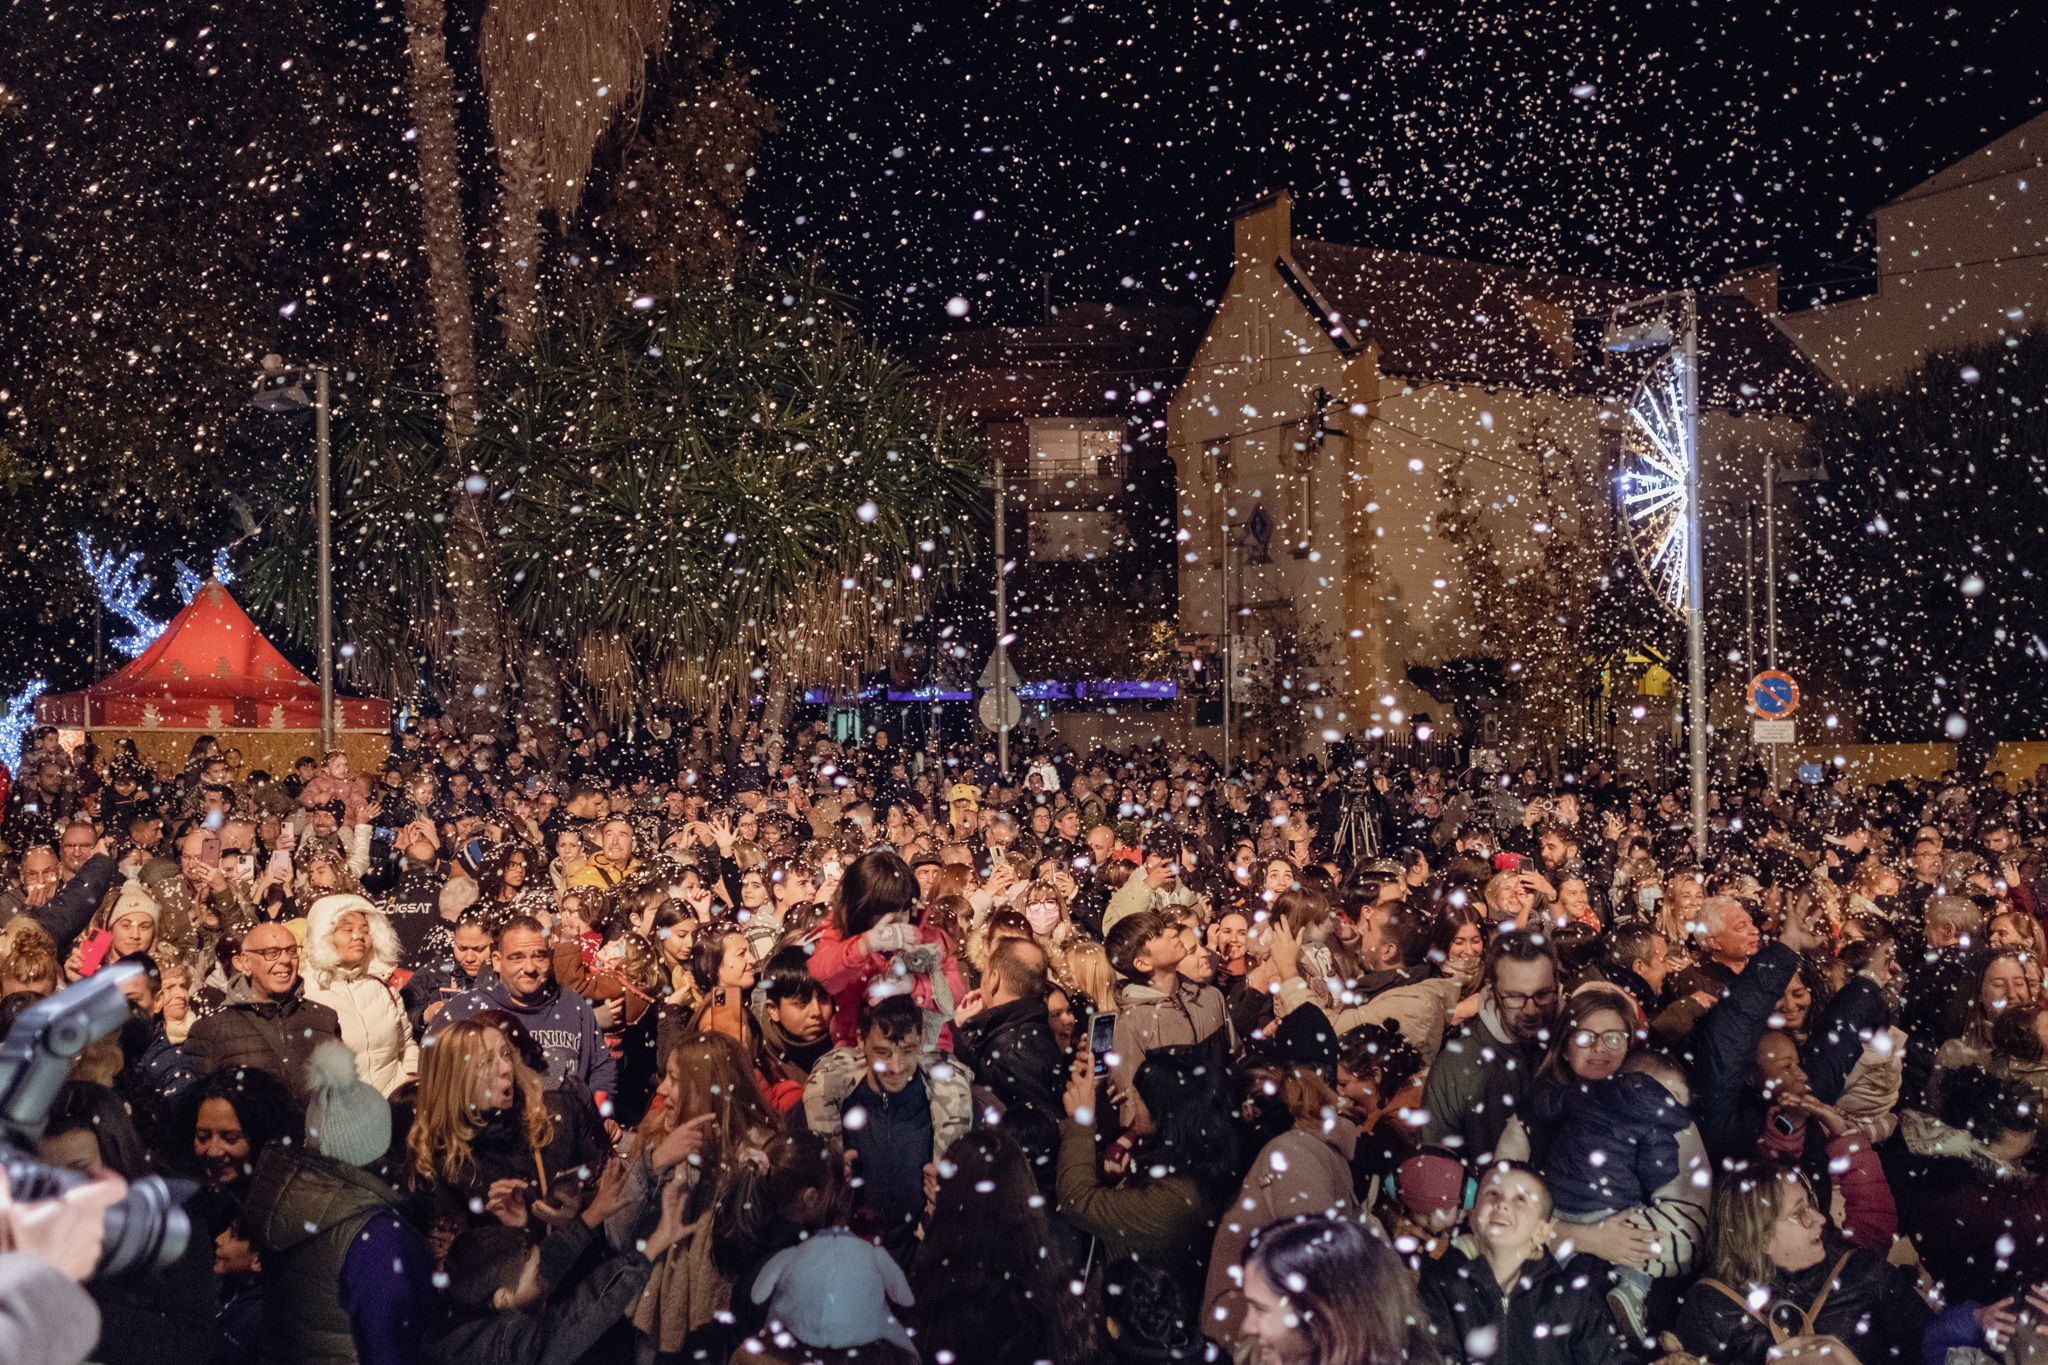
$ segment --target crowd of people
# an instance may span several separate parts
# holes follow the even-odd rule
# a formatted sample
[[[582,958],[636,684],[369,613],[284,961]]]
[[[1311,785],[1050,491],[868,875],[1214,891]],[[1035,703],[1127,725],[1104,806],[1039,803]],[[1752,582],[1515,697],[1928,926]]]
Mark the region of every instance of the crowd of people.
[[[115,964],[133,964],[130,1023],[79,1054],[32,1155],[90,1175],[74,1204],[151,1174],[177,1176],[195,1232],[183,1257],[146,1277],[96,1278],[91,1245],[57,1250],[26,1204],[0,1208],[0,1359],[157,1365],[808,1361],[993,1365],[1238,1359],[1273,1365],[1937,1362],[2047,1351],[2048,1181],[2037,1149],[2048,1082],[2041,850],[2048,841],[2048,772],[1859,785],[1845,772],[1775,790],[1758,769],[1716,792],[1707,847],[1696,849],[1676,783],[1602,770],[1451,771],[1348,745],[1223,768],[1201,751],[1071,752],[1052,734],[1020,743],[1008,774],[983,746],[902,747],[884,730],[838,744],[824,726],[718,731],[661,717],[631,730],[478,738],[425,722],[367,773],[338,751],[269,773],[205,737],[176,772],[38,731],[0,820],[0,1031],[41,999]]]

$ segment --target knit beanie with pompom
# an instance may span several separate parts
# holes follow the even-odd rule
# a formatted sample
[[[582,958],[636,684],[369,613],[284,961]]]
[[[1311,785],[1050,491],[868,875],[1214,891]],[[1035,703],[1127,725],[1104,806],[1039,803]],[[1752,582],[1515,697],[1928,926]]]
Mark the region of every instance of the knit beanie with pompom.
[[[354,1052],[344,1043],[329,1040],[316,1048],[308,1068],[309,1101],[306,1114],[306,1137],[309,1147],[331,1159],[354,1166],[367,1166],[385,1155],[392,1142],[392,1121],[389,1105],[378,1090],[360,1080]]]

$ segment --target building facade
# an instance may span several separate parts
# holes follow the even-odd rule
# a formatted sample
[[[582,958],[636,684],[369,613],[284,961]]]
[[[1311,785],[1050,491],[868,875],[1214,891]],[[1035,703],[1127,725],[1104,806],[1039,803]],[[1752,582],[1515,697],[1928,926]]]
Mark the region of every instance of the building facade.
[[[2012,337],[2039,324],[2048,311],[2048,199],[2048,113],[2023,124],[1873,211],[1877,274],[1875,291],[1866,296],[1779,316],[1776,321],[1840,388],[1852,394],[1886,386],[1919,368],[1930,353]],[[1774,312],[1776,278],[1769,280]]]
[[[1326,732],[1400,731],[1418,713],[1444,710],[1410,681],[1411,671],[1503,649],[1497,616],[1509,603],[1553,601],[1540,578],[1592,564],[1613,540],[1615,408],[1608,395],[1634,382],[1602,352],[1602,333],[1612,307],[1652,290],[1639,286],[1295,238],[1290,195],[1278,193],[1246,207],[1235,217],[1233,273],[1165,413],[1167,442],[1178,478],[1178,619],[1187,646],[1217,661],[1233,658],[1232,693],[1271,700],[1276,687],[1290,694],[1296,744]],[[1710,536],[1730,533],[1768,454],[1788,456],[1798,445],[1802,415],[1825,397],[1826,384],[1745,295],[1731,291],[1701,297],[1703,469]],[[1710,611],[1725,609],[1726,583],[1709,584]],[[1655,730],[1661,718],[1648,709],[1633,719]],[[1220,750],[1223,736],[1203,726],[1198,735]]]

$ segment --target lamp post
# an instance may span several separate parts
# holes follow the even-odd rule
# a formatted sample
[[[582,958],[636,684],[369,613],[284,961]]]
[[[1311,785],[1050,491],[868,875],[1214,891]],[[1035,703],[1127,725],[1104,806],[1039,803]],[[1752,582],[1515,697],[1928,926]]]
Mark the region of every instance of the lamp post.
[[[287,415],[311,408],[315,416],[315,512],[317,545],[318,655],[321,748],[323,755],[333,748],[335,742],[332,589],[331,441],[330,437],[331,373],[326,365],[287,366],[281,356],[273,354],[264,356],[258,388],[249,405],[272,415]],[[310,401],[299,381],[281,385],[273,381],[310,373],[315,388]]]
[[[1707,852],[1707,712],[1704,635],[1704,593],[1700,475],[1697,302],[1694,290],[1686,289],[1615,306],[1605,336],[1605,349],[1616,353],[1677,347],[1677,412],[1659,411],[1652,400],[1652,416],[1680,419],[1677,449],[1664,432],[1648,433],[1664,458],[1663,473],[1679,475],[1683,499],[1682,613],[1687,628],[1688,706],[1688,743],[1690,762],[1691,826],[1695,857],[1704,858]],[[1623,313],[1650,308],[1676,309],[1676,333],[1666,318],[1624,325],[1619,321]],[[1631,403],[1631,415],[1639,421],[1639,403]],[[1683,468],[1671,470],[1674,461]]]
[[[1009,719],[1008,710],[1011,688],[1007,644],[1006,564],[1006,493],[1003,470],[999,463],[992,479],[994,502],[993,546],[995,562],[995,625],[996,635],[994,659],[996,673],[998,764],[1000,774],[1006,780],[1009,775]]]

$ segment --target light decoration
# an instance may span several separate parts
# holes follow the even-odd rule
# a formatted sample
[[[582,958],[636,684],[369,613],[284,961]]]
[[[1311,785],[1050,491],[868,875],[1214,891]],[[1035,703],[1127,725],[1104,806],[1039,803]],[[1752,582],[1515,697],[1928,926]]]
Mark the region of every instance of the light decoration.
[[[49,687],[45,679],[33,679],[19,692],[5,699],[4,709],[0,709],[0,761],[4,761],[9,772],[19,776],[26,741],[35,721],[34,702]]]
[[[1622,460],[1618,480],[1631,548],[1654,596],[1675,616],[1683,619],[1687,613],[1688,511],[1688,480],[1695,454],[1688,439],[1684,398],[1685,377],[1682,352],[1668,351],[1651,368],[1627,406],[1622,444]]]
[[[189,567],[182,559],[174,560],[177,591],[182,602],[190,604],[208,579]],[[224,584],[232,583],[236,580],[228,559],[229,552],[226,546],[216,550],[212,561],[210,577]]]
[[[142,601],[154,586],[153,580],[141,573],[142,553],[134,552],[123,558],[113,551],[97,552],[89,534],[80,531],[77,537],[84,565],[105,609],[129,624],[132,634],[109,641],[112,646],[132,658],[144,652],[164,630],[166,623],[155,620],[142,609]]]

